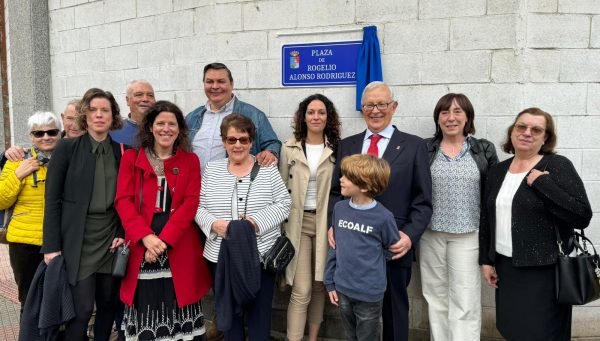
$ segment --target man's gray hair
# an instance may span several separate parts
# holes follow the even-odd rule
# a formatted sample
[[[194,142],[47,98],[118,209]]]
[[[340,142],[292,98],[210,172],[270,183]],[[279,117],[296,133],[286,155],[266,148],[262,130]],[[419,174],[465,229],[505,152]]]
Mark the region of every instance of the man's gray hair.
[[[65,110],[68,106],[72,106],[71,105],[75,107],[79,104],[80,100],[81,99],[73,99],[68,101],[66,107],[65,105]]]
[[[390,95],[390,99],[391,101],[395,101],[395,96],[393,90],[385,83],[381,81],[372,81],[374,82],[370,82],[368,85],[367,84],[363,90],[361,98],[361,103],[364,104],[364,98],[366,93],[377,88],[383,87],[387,89]]]
[[[31,132],[35,128],[40,127],[46,125],[54,125],[57,129],[61,129],[61,125],[60,121],[54,113],[48,112],[38,111],[28,118],[28,127]]]
[[[131,95],[133,85],[139,83],[147,85],[154,90],[151,84],[146,80],[142,79],[137,79],[139,80],[132,80],[132,81],[128,83],[126,90],[126,96],[130,97]]]

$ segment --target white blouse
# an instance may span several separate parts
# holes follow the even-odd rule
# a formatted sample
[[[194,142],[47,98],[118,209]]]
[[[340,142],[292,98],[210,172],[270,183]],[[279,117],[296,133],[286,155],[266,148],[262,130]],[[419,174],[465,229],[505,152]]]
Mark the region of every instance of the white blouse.
[[[495,231],[496,243],[496,252],[497,252],[507,257],[512,257],[512,252],[513,248],[512,241],[512,203],[515,194],[522,182],[528,172],[518,173],[513,173],[507,172],[496,199],[496,227]]]
[[[306,153],[307,161],[309,168],[309,178],[306,195],[304,206],[304,210],[312,210],[316,209],[317,191],[317,172],[320,160],[325,147],[325,145],[323,144],[316,145],[306,144]]]

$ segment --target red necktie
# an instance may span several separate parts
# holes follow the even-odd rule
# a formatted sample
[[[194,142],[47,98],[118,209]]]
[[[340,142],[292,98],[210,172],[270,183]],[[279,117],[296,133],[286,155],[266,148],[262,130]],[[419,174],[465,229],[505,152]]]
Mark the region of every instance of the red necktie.
[[[371,139],[370,145],[366,153],[374,156],[378,158],[379,156],[378,147],[378,143],[382,138],[382,136],[375,134],[374,134],[370,136],[370,141]]]

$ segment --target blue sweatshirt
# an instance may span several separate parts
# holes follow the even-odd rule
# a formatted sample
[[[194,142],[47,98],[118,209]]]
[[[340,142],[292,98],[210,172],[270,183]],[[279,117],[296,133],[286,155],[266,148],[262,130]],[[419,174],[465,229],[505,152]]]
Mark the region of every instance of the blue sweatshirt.
[[[324,284],[328,292],[335,290],[353,299],[365,302],[376,302],[383,299],[386,286],[386,257],[389,253],[388,248],[400,239],[399,232],[392,213],[381,204],[374,200],[371,205],[361,207],[352,204],[349,199],[338,202],[334,207],[332,215],[332,222],[336,243],[336,249],[329,249],[327,262],[324,275]]]

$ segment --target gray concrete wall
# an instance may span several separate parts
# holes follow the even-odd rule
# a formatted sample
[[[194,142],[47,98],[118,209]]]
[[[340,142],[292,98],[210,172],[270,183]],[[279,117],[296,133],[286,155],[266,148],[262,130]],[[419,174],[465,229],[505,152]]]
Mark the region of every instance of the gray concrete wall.
[[[10,112],[12,119],[12,134],[15,143],[22,145],[30,142],[27,125],[27,118],[37,110],[51,110],[51,91],[50,80],[51,76],[49,46],[49,15],[47,2],[34,0],[5,0],[5,11],[8,53],[8,70],[7,70],[10,101]]]
[[[264,1],[206,0],[48,0],[50,20],[51,100],[53,110],[59,113],[69,99],[81,96],[88,87],[96,86],[115,92],[123,108],[125,85],[131,79],[146,78],[156,87],[157,98],[174,101],[186,112],[205,102],[200,73],[204,64],[217,60],[227,63],[233,71],[237,95],[264,110],[282,139],[291,135],[290,120],[299,100],[314,92],[324,93],[333,100],[343,117],[343,136],[364,130],[364,123],[354,108],[354,87],[280,88],[281,45],[290,43],[359,40],[363,36],[359,29],[366,25],[378,25],[385,79],[393,88],[399,99],[399,108],[393,122],[401,129],[424,137],[432,135],[434,127],[431,117],[435,102],[446,92],[463,92],[472,100],[476,111],[477,136],[487,138],[499,146],[507,128],[516,113],[529,106],[539,106],[555,116],[558,130],[558,151],[571,159],[584,181],[595,215],[588,233],[593,240],[600,241],[600,82],[600,2],[593,0],[402,0],[268,0]],[[43,90],[32,86],[41,80],[26,70],[11,73],[12,112],[16,115],[15,131],[22,132],[25,114],[44,101],[33,101],[30,94]],[[573,336],[579,338],[600,337],[600,303],[574,309]],[[410,290],[411,322],[415,337],[427,335],[426,306],[420,293],[419,276],[416,265]],[[10,26],[19,21],[24,28],[34,16],[37,1],[8,1]],[[483,292],[484,320],[482,338],[495,338],[493,292],[484,286]],[[11,47],[11,64],[30,59],[29,68],[37,66],[38,61],[28,52]],[[10,38],[33,48],[35,35],[19,35],[14,31]]]

